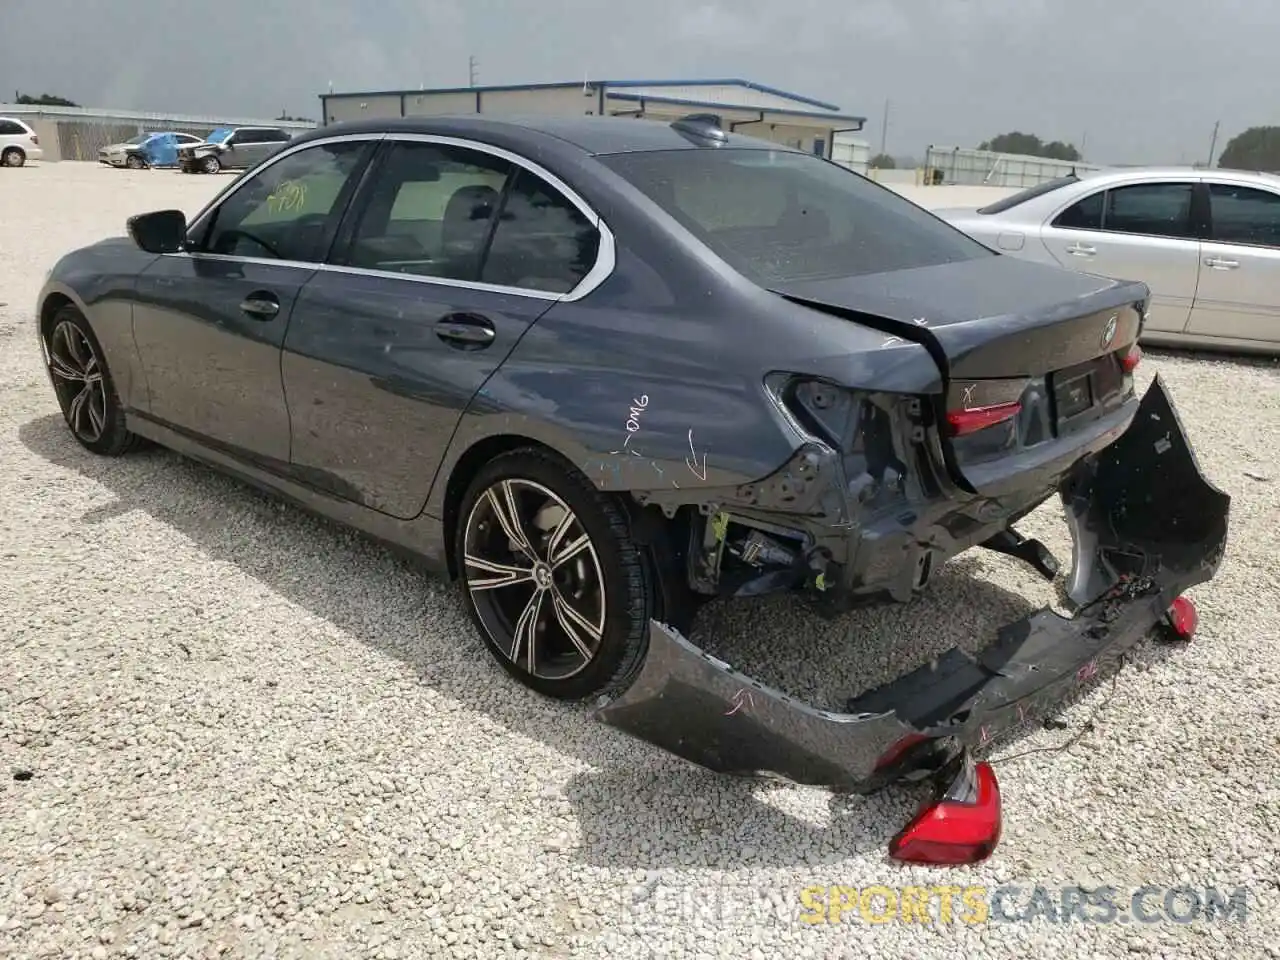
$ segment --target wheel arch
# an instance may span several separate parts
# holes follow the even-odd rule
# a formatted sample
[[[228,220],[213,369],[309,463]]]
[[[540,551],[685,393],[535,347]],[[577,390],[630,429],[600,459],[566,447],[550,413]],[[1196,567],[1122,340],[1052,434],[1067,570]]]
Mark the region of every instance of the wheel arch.
[[[462,500],[473,479],[486,463],[500,455],[520,448],[531,447],[547,452],[561,460],[567,469],[576,469],[572,462],[550,445],[527,436],[511,433],[501,433],[483,437],[474,443],[461,454],[451,469],[444,488],[442,520],[447,571],[450,580],[456,580],[460,574],[455,553],[455,542]]]

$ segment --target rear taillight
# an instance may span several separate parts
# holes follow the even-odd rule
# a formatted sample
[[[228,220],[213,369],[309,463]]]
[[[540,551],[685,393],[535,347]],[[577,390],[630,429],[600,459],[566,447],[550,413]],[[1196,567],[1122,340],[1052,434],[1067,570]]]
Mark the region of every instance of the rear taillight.
[[[1179,639],[1186,641],[1191,640],[1198,626],[1198,612],[1192,601],[1184,596],[1178,596],[1173,602],[1168,611],[1167,618],[1170,626]]]
[[[1001,803],[998,784],[992,767],[986,762],[973,763],[966,755],[954,780],[942,796],[924,807],[889,844],[889,855],[897,861],[933,865],[957,865],[978,863],[990,856],[998,844],[1001,833]]]
[[[969,409],[949,411],[946,416],[950,435],[955,437],[967,435],[1013,419],[1021,412],[1022,406],[1020,402],[1009,402],[994,405]]]
[[[1127,373],[1131,373],[1139,364],[1142,358],[1142,351],[1136,342],[1129,349],[1121,358],[1120,362],[1123,370]]]

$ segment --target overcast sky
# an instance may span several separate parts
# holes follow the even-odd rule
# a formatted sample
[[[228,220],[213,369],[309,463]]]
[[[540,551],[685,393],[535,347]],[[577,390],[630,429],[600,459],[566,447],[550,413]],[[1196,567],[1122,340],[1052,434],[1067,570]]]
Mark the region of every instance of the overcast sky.
[[[0,103],[16,90],[58,94],[89,106],[272,118],[282,111],[319,118],[319,95],[332,83],[336,91],[465,86],[470,53],[477,57],[479,84],[595,79],[741,77],[838,103],[846,112],[868,117],[866,138],[878,150],[885,101],[890,100],[888,152],[920,156],[927,144],[968,146],[1010,129],[1077,143],[1095,163],[1205,161],[1215,120],[1223,122],[1217,149],[1247,126],[1280,122],[1275,78],[1280,32],[1280,4],[1271,0],[870,0],[647,0],[640,2],[546,0],[0,0]]]

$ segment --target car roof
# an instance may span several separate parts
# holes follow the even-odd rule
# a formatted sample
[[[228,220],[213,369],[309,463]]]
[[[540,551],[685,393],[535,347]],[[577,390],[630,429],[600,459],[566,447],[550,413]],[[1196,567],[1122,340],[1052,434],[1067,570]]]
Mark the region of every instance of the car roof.
[[[577,147],[584,152],[597,155],[631,152],[699,148],[699,144],[667,123],[630,117],[519,115],[486,116],[470,114],[466,115],[411,118],[383,118],[340,122],[309,131],[297,141],[340,135],[384,132],[469,137],[498,136],[505,140],[526,138],[530,147],[541,138],[552,138]],[[722,146],[731,148],[794,151],[784,145],[726,132]]]
[[[1174,166],[1119,166],[1087,171],[1078,176],[1082,182],[1105,179],[1130,179],[1198,176],[1217,176],[1255,178],[1272,183],[1280,183],[1280,175],[1267,172],[1218,167]]]

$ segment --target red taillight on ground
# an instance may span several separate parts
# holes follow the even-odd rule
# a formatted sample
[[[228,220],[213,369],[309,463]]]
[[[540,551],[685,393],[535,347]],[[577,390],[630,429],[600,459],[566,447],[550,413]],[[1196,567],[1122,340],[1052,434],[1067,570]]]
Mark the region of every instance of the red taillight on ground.
[[[1009,420],[1017,416],[1022,409],[1020,401],[989,406],[948,412],[947,419],[951,436],[963,436]]]
[[[1175,634],[1182,640],[1191,640],[1198,626],[1198,612],[1192,601],[1184,596],[1179,596],[1172,603],[1168,612],[1168,621]]]
[[[1121,365],[1123,370],[1127,373],[1131,373],[1139,364],[1142,358],[1142,352],[1139,346],[1135,342],[1121,359]]]
[[[986,762],[973,763],[967,755],[963,760],[958,774],[943,796],[924,807],[890,843],[889,854],[894,860],[927,865],[962,865],[978,863],[990,856],[998,844],[1001,833],[1001,804],[998,784],[992,767]]]

